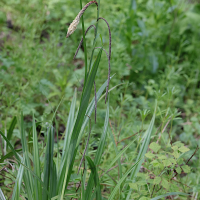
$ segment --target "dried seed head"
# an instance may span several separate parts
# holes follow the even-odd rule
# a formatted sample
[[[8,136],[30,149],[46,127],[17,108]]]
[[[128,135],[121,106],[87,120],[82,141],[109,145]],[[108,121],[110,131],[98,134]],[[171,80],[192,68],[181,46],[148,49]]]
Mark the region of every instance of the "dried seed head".
[[[80,18],[77,17],[79,16],[77,16],[70,25],[68,29],[67,36],[66,35],[67,39],[76,29],[78,24],[79,24]]]
[[[66,36],[67,38],[76,30],[77,26],[79,23],[81,17],[85,11],[91,4],[95,3],[97,6],[97,10],[98,8],[98,3],[95,1],[90,1],[90,2],[86,4],[78,14],[77,16],[70,25],[68,29],[67,36]]]

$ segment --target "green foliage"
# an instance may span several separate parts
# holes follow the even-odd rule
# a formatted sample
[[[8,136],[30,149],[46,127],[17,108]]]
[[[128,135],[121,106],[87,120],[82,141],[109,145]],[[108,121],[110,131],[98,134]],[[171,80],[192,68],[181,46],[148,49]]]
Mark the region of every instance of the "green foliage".
[[[21,197],[31,199],[124,199],[151,200],[162,199],[174,195],[179,199],[198,199],[200,191],[200,162],[198,149],[200,130],[200,77],[199,73],[200,57],[200,23],[200,7],[198,2],[192,1],[134,0],[121,2],[120,0],[98,0],[99,7],[98,12],[92,6],[87,9],[82,18],[82,23],[70,38],[64,39],[67,32],[67,28],[81,8],[79,3],[71,0],[63,1],[51,0],[47,1],[33,0],[1,0],[0,5],[0,126],[0,187],[0,199],[20,199]],[[112,34],[112,44],[111,67],[113,76],[110,82],[110,96],[106,106],[102,100],[107,83],[107,58],[101,49],[94,52],[94,47],[98,46],[107,50],[109,45],[108,33],[104,23],[95,23],[99,16],[103,17],[109,22]],[[95,79],[97,90],[97,124],[93,121],[95,102],[93,83]],[[77,173],[88,138],[87,126],[91,134],[79,175]],[[83,30],[93,23],[98,28],[94,38],[94,31],[89,31],[86,38]],[[74,61],[72,58],[83,34],[84,40],[83,45]],[[80,4],[85,4],[89,1],[83,0]],[[88,124],[91,120],[91,132]]]

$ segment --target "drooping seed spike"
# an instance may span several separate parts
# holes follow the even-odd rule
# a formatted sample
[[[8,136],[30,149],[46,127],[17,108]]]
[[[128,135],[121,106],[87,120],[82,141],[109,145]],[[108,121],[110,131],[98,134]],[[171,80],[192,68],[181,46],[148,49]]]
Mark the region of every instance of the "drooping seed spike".
[[[71,24],[70,25],[68,29],[67,36],[66,35],[67,39],[76,29],[78,24],[79,24],[81,16],[82,16],[85,11],[91,4],[95,3],[97,6],[97,10],[98,8],[98,3],[95,1],[90,1],[90,2],[86,4],[78,14]]]
[[[105,104],[107,100],[107,97],[108,93],[110,78],[110,67],[111,53],[111,32],[109,24],[106,19],[105,19],[101,17],[100,17],[96,20],[98,21],[100,19],[104,20],[106,22],[109,32],[109,56],[108,54],[109,61],[108,76],[108,81],[106,89]]]
[[[82,38],[77,49],[73,59],[75,59],[81,46],[83,42],[83,38]],[[87,33],[90,29],[90,28],[94,27],[94,28],[96,32],[96,28],[95,25],[90,25],[85,32],[85,37]]]

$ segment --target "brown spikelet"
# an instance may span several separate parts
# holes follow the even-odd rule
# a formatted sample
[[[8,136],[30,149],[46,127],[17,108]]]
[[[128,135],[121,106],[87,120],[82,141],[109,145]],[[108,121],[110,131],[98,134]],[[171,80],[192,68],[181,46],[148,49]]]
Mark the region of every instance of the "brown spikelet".
[[[78,24],[79,24],[81,16],[82,16],[85,11],[91,4],[95,3],[97,6],[97,10],[98,8],[98,3],[95,1],[90,1],[90,2],[86,4],[78,14],[71,24],[70,25],[68,29],[67,36],[66,35],[67,39],[76,29]]]

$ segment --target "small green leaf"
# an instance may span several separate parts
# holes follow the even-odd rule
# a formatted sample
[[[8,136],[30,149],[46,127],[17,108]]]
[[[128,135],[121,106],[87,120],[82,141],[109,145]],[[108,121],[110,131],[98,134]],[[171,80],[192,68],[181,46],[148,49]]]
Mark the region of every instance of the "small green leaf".
[[[164,165],[161,163],[160,162],[158,166],[160,170],[163,170],[164,169]]]
[[[131,195],[132,199],[138,198],[140,195],[137,193],[135,193]]]
[[[154,183],[154,179],[148,179],[147,181],[148,183],[153,184]]]
[[[138,187],[136,183],[129,183],[130,188],[132,188],[134,190],[138,191]],[[135,198],[136,198],[136,197],[135,196]]]
[[[179,158],[180,155],[179,155],[178,151],[174,151],[172,154],[175,158]]]
[[[171,158],[169,158],[169,161],[174,164],[176,164],[177,163],[175,159]]]
[[[137,175],[137,177],[139,177],[143,179],[148,179],[148,177],[149,177],[147,173],[140,173],[140,171]]]
[[[182,146],[179,148],[179,152],[180,150],[183,154],[184,153],[190,150],[190,149],[184,146]]]
[[[178,150],[178,146],[173,146],[171,147],[174,151]]]
[[[159,167],[159,162],[156,160],[153,161],[149,164],[151,164],[155,167]]]
[[[180,167],[178,167],[175,169],[178,174],[181,174],[181,170],[182,171]]]
[[[173,146],[175,146],[180,147],[185,145],[179,141],[178,141],[174,143],[173,142]]]
[[[188,165],[185,165],[181,166],[183,170],[185,173],[189,173],[191,170],[189,166]]]
[[[168,190],[172,190],[177,191],[179,190],[179,188],[176,183],[172,184],[174,183],[170,183],[170,189]]]
[[[170,188],[169,187],[169,182],[165,179],[163,179],[161,183],[162,186],[166,189]]]
[[[158,159],[163,160],[168,159],[167,156],[163,155],[157,155]]]
[[[183,162],[183,158],[179,158],[181,159],[178,159],[177,164],[179,165],[183,164],[184,160]]]
[[[161,180],[161,177],[157,176],[159,177],[155,177],[154,180],[154,184],[159,184]]]
[[[172,165],[171,161],[169,160],[164,160],[162,161],[164,165],[165,166],[167,166],[165,167]]]
[[[157,153],[158,151],[161,147],[160,145],[155,142],[152,142],[149,147],[151,149],[155,152]]]
[[[140,186],[146,185],[146,181],[139,181],[136,183]]]
[[[149,152],[145,154],[146,157],[151,159],[156,156],[150,152]]]
[[[148,193],[148,191],[146,190],[140,190],[140,194],[145,195],[149,194]]]

